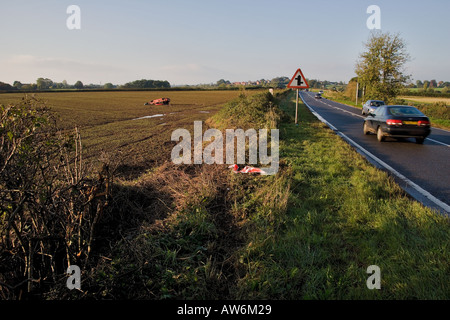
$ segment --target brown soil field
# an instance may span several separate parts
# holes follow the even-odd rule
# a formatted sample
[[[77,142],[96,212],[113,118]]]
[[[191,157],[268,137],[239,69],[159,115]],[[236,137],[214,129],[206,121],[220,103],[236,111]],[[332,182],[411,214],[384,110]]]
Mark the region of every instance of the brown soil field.
[[[61,128],[68,130],[78,127],[81,133],[85,159],[95,160],[106,157],[118,162],[119,172],[129,177],[137,176],[170,160],[171,149],[177,144],[171,140],[171,133],[178,128],[193,130],[194,121],[205,121],[221,108],[223,104],[237,97],[241,91],[223,90],[225,91],[130,91],[120,92],[116,91],[106,92],[50,92],[34,93],[35,97],[41,100],[56,113],[59,119],[58,124]],[[5,105],[16,102],[23,98],[25,93],[0,94],[0,104]],[[143,105],[147,102],[162,97],[167,97],[171,100],[169,105]]]

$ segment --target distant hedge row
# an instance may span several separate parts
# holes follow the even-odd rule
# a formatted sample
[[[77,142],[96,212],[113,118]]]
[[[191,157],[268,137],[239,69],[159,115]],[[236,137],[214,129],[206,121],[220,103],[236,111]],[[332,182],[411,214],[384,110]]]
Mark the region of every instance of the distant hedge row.
[[[428,89],[426,90],[413,91],[409,90],[404,90],[400,93],[401,95],[416,96],[436,97],[445,97],[450,98],[450,91],[449,93],[445,92],[442,92]]]
[[[144,79],[140,80],[136,80],[131,82],[129,82],[120,87],[127,88],[131,88],[146,89],[148,88],[153,89],[170,88],[171,86],[169,82],[168,81],[154,80],[149,80]]]

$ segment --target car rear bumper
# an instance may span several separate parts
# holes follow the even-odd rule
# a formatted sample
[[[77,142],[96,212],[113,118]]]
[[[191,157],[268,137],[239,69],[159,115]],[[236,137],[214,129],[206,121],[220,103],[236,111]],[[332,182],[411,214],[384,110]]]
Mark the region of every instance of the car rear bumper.
[[[388,126],[384,128],[383,129],[383,133],[384,132],[386,136],[399,137],[422,137],[424,138],[428,136],[431,132],[431,128],[429,127],[398,127]]]

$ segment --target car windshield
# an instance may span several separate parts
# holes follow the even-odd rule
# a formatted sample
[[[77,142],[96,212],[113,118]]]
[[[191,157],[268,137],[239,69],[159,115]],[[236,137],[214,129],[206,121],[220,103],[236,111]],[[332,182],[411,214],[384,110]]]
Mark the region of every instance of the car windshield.
[[[369,104],[372,106],[378,107],[385,104],[384,103],[383,101],[373,101]]]
[[[424,114],[417,109],[412,107],[392,107],[388,109],[390,114],[396,116],[424,116]]]

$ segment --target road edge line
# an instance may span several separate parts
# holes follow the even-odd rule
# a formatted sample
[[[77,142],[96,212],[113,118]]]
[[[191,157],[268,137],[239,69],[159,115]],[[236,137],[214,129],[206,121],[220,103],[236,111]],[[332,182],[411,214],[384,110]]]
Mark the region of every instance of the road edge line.
[[[320,115],[304,100],[302,95],[300,93],[300,97],[302,101],[308,108],[313,115],[329,127],[338,135],[351,145],[372,164],[379,168],[385,169],[403,182],[405,186],[399,184],[401,188],[416,200],[426,206],[436,209],[450,217],[450,206],[435,197],[430,193],[403,175],[383,161],[364,148],[340,131]]]

